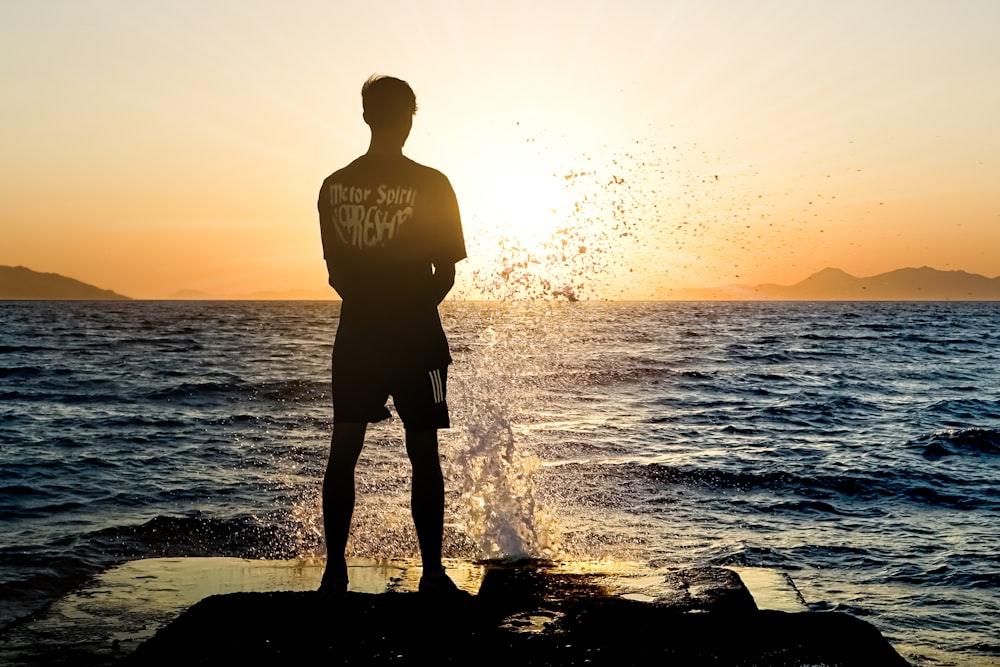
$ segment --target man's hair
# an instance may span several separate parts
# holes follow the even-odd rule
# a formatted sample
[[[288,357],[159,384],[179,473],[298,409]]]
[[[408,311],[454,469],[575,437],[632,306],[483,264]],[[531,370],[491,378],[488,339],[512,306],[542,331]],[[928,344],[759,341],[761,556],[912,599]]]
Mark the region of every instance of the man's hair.
[[[367,79],[362,88],[362,98],[365,121],[372,127],[382,127],[397,124],[416,113],[417,107],[415,95],[408,83],[400,79],[383,75],[373,75]]]

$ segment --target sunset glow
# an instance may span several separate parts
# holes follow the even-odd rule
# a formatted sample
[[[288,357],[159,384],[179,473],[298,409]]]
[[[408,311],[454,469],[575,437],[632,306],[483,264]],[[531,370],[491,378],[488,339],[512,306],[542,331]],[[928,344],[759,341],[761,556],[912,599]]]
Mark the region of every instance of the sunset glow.
[[[527,296],[574,288],[582,298],[668,298],[677,287],[764,282],[793,283],[829,265],[862,276],[914,265],[1000,275],[1000,168],[1000,88],[989,84],[1000,70],[1000,46],[993,35],[1000,9],[992,2],[713,2],[479,3],[383,3],[349,6],[307,1],[242,4],[60,1],[4,4],[0,10],[6,103],[0,110],[4,136],[0,262],[69,276],[138,298],[171,298],[186,290],[215,297],[268,293],[329,298],[314,208],[321,179],[367,149],[368,131],[361,118],[359,86],[373,71],[398,75],[413,84],[420,106],[405,153],[448,174],[459,197],[471,256],[459,266],[457,296],[490,296],[504,270],[524,281]]]

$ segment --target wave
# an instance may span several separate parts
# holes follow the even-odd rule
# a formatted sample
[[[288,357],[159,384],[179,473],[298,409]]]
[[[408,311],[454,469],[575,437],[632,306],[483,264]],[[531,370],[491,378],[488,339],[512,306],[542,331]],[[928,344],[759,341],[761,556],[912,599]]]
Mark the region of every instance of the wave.
[[[988,564],[975,564],[953,556],[947,558],[945,562],[931,569],[925,569],[918,564],[908,563],[888,568],[885,573],[886,578],[894,582],[919,586],[950,586],[971,589],[993,590],[1000,586],[1000,571],[981,569]]]
[[[996,504],[989,496],[992,487],[985,482],[980,489],[935,469],[923,471],[913,470],[903,476],[886,470],[870,475],[855,470],[826,474],[804,474],[782,470],[756,471],[737,471],[666,465],[661,463],[639,463],[627,462],[604,467],[627,478],[641,478],[660,486],[683,486],[708,491],[775,492],[785,496],[798,496],[793,500],[778,499],[775,503],[758,507],[763,512],[806,512],[861,517],[882,516],[881,509],[872,506],[844,509],[833,504],[832,500],[839,496],[852,502],[863,501],[868,503],[888,499],[938,507],[967,510],[987,508]]]
[[[885,337],[879,336],[854,335],[846,334],[823,334],[810,332],[810,333],[801,334],[797,337],[804,340],[827,342],[839,342],[874,341],[881,342],[885,340]]]
[[[261,400],[279,403],[325,401],[329,395],[329,382],[323,381],[293,379],[267,382],[254,382],[237,379],[226,381],[182,382],[145,390],[128,387],[128,380],[118,381],[111,379],[73,379],[71,386],[65,384],[61,381],[42,381],[0,392],[0,396],[5,400],[38,403],[50,402],[68,405],[136,405],[164,403],[180,403],[186,405],[211,404],[218,401],[235,402]],[[29,373],[13,377],[28,377]]]
[[[287,517],[276,513],[273,517],[239,515],[224,519],[197,514],[179,517],[160,515],[142,523],[109,527],[78,536],[68,536],[52,541],[44,547],[25,545],[0,548],[0,562],[3,566],[3,601],[0,605],[0,630],[20,618],[27,616],[74,589],[100,571],[133,559],[156,557],[214,556],[253,559],[288,559],[318,550],[319,537],[311,534],[297,534]]]
[[[254,559],[292,559],[301,552],[302,545],[297,538],[292,539],[286,528],[285,518],[277,515],[268,519],[249,515],[239,515],[224,519],[213,516],[195,514],[186,516],[159,515],[142,524],[111,527],[91,533],[84,538],[93,552],[110,554],[119,559],[143,557],[223,556]]]
[[[294,379],[264,382],[255,382],[234,378],[229,380],[198,382],[184,382],[171,386],[153,390],[145,394],[144,398],[152,401],[195,400],[202,398],[224,396],[261,398],[274,401],[297,401],[305,399],[324,399],[329,393],[329,382],[323,381]]]
[[[978,428],[974,427],[962,429],[938,431],[909,442],[909,446],[920,450],[924,457],[930,459],[937,459],[954,456],[993,456],[1000,455],[1000,432],[992,429]]]
[[[4,368],[0,368],[0,378],[28,378],[35,377],[46,372],[44,369],[34,366],[16,366],[18,367]]]
[[[869,518],[883,516],[884,512],[876,508],[863,508],[855,510],[848,510],[839,508],[828,502],[816,500],[797,500],[774,503],[767,505],[755,505],[759,510],[767,512],[783,512],[813,514],[821,515],[826,514],[840,516]]]
[[[18,345],[10,345],[0,344],[0,354],[9,354],[42,352],[63,351],[59,347],[40,345],[30,345],[26,344]]]
[[[985,418],[994,419],[1000,418],[1000,401],[991,401],[980,399],[949,399],[935,402],[926,409],[931,412],[941,413],[953,418],[958,418],[966,420],[972,420]]]
[[[29,486],[22,484],[9,484],[0,487],[0,497],[13,497],[36,496],[46,496],[50,493],[34,486]]]

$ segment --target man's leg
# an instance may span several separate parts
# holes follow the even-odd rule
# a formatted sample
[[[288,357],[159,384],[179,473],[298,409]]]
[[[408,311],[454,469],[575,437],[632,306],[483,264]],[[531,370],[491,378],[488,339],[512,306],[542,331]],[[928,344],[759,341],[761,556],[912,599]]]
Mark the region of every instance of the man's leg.
[[[323,518],[327,552],[327,563],[323,578],[324,585],[347,585],[347,567],[344,555],[349,534],[355,499],[355,467],[363,446],[367,424],[363,422],[341,422],[335,424],[331,439],[331,449],[323,485]]]
[[[420,548],[423,568],[425,573],[435,573],[442,570],[441,560],[444,508],[444,485],[438,450],[437,429],[406,429],[406,448],[412,469],[411,509]]]

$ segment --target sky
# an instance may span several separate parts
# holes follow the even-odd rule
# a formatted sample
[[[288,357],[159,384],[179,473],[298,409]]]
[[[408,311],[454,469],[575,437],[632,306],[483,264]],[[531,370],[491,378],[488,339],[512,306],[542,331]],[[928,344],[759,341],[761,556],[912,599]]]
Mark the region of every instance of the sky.
[[[570,295],[586,298],[669,298],[673,289],[739,283],[794,283],[828,266],[862,277],[912,265],[1000,276],[1000,39],[1000,3],[990,0],[669,0],[380,2],[260,1],[0,0],[1,133],[0,170],[0,263],[65,275],[137,298],[156,299],[196,293],[231,297],[265,292],[329,297],[315,205],[322,178],[367,150],[369,135],[361,117],[360,85],[373,73],[396,75],[412,84],[420,106],[404,153],[447,174],[458,195],[470,258],[459,264],[456,298]]]

